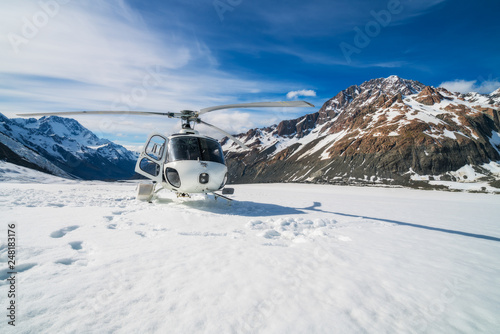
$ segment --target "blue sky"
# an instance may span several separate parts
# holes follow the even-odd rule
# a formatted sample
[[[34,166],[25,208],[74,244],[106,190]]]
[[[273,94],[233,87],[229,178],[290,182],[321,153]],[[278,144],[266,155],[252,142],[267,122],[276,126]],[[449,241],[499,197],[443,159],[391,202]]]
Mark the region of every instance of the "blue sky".
[[[38,1],[1,1],[0,10],[0,111],[9,117],[20,112],[91,110],[132,110],[177,111],[230,103],[298,99],[304,99],[315,104],[315,109],[229,110],[210,113],[203,119],[234,133],[296,117],[319,109],[324,102],[349,86],[371,79],[393,75],[463,92],[472,91],[488,93],[500,86],[500,23],[498,16],[500,5],[497,1],[395,0],[304,1],[214,0],[201,1],[179,0],[156,1],[112,0],[104,2],[67,0],[42,0]],[[129,145],[141,144],[150,131],[171,132],[179,125],[175,121],[149,117],[113,116],[93,117],[83,116],[76,119],[99,135]],[[199,127],[202,132],[213,135],[210,129]]]

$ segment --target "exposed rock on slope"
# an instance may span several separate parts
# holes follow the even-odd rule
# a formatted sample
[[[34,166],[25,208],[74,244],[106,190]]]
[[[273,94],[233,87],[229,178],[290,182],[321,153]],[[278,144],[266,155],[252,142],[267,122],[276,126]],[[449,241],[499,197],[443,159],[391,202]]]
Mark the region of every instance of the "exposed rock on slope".
[[[384,182],[407,184],[413,180],[428,179],[452,180],[465,178],[458,171],[465,166],[473,166],[478,174],[493,180],[499,176],[490,164],[500,161],[499,117],[500,101],[499,94],[484,95],[473,93],[465,95],[450,92],[442,88],[432,88],[416,81],[402,79],[396,76],[368,81],[358,86],[351,86],[326,102],[318,112],[262,129],[254,129],[236,136],[253,150],[245,151],[229,141],[223,140],[223,149],[228,152],[228,161],[231,182],[314,182],[318,183],[373,182]]]

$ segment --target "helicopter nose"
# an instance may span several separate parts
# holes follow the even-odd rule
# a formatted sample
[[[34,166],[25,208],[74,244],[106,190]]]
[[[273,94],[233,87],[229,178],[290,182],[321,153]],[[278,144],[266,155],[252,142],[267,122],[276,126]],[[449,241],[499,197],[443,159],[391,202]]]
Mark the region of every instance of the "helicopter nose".
[[[209,174],[205,173],[201,173],[199,176],[199,182],[202,184],[207,184],[209,181]]]

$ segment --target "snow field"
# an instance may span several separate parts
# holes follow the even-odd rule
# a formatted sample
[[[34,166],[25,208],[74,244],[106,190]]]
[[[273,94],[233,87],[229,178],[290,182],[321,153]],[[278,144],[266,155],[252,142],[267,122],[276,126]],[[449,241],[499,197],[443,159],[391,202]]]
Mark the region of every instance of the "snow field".
[[[500,197],[486,194],[455,193],[388,188],[368,188],[289,184],[236,185],[233,204],[196,195],[189,199],[177,199],[167,192],[151,204],[135,201],[135,183],[78,182],[20,183],[12,181],[0,183],[0,203],[2,214],[0,233],[0,296],[6,296],[6,224],[13,221],[17,224],[19,309],[15,331],[3,319],[0,323],[1,333],[133,333],[422,333],[495,333],[500,327],[498,316],[500,309],[500,225]]]

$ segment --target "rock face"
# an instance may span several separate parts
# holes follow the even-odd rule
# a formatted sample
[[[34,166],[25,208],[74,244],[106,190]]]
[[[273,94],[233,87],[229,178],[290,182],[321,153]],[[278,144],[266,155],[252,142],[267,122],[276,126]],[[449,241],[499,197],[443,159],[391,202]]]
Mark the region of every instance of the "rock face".
[[[455,171],[469,165],[490,178],[497,177],[484,165],[500,161],[500,100],[498,92],[487,95],[472,93],[466,95],[450,92],[442,88],[432,88],[416,81],[391,76],[368,81],[360,85],[347,88],[325,103],[318,112],[262,129],[253,129],[236,137],[252,149],[246,152],[230,141],[223,140],[223,148],[227,152],[230,181],[236,183],[269,182],[362,183],[380,182],[406,185],[422,176],[444,180],[456,178]]]
[[[134,169],[137,155],[121,146],[105,139],[101,139],[73,119],[54,116],[44,117],[38,120],[34,119],[9,119],[0,113],[0,159],[20,165],[65,177],[76,177],[84,179],[101,180],[107,180],[126,179],[130,178],[135,174]]]
[[[438,90],[432,87],[428,86],[426,86],[415,98],[416,101],[422,103],[422,104],[431,106],[437,103],[439,103],[444,99],[443,95],[440,94]]]

